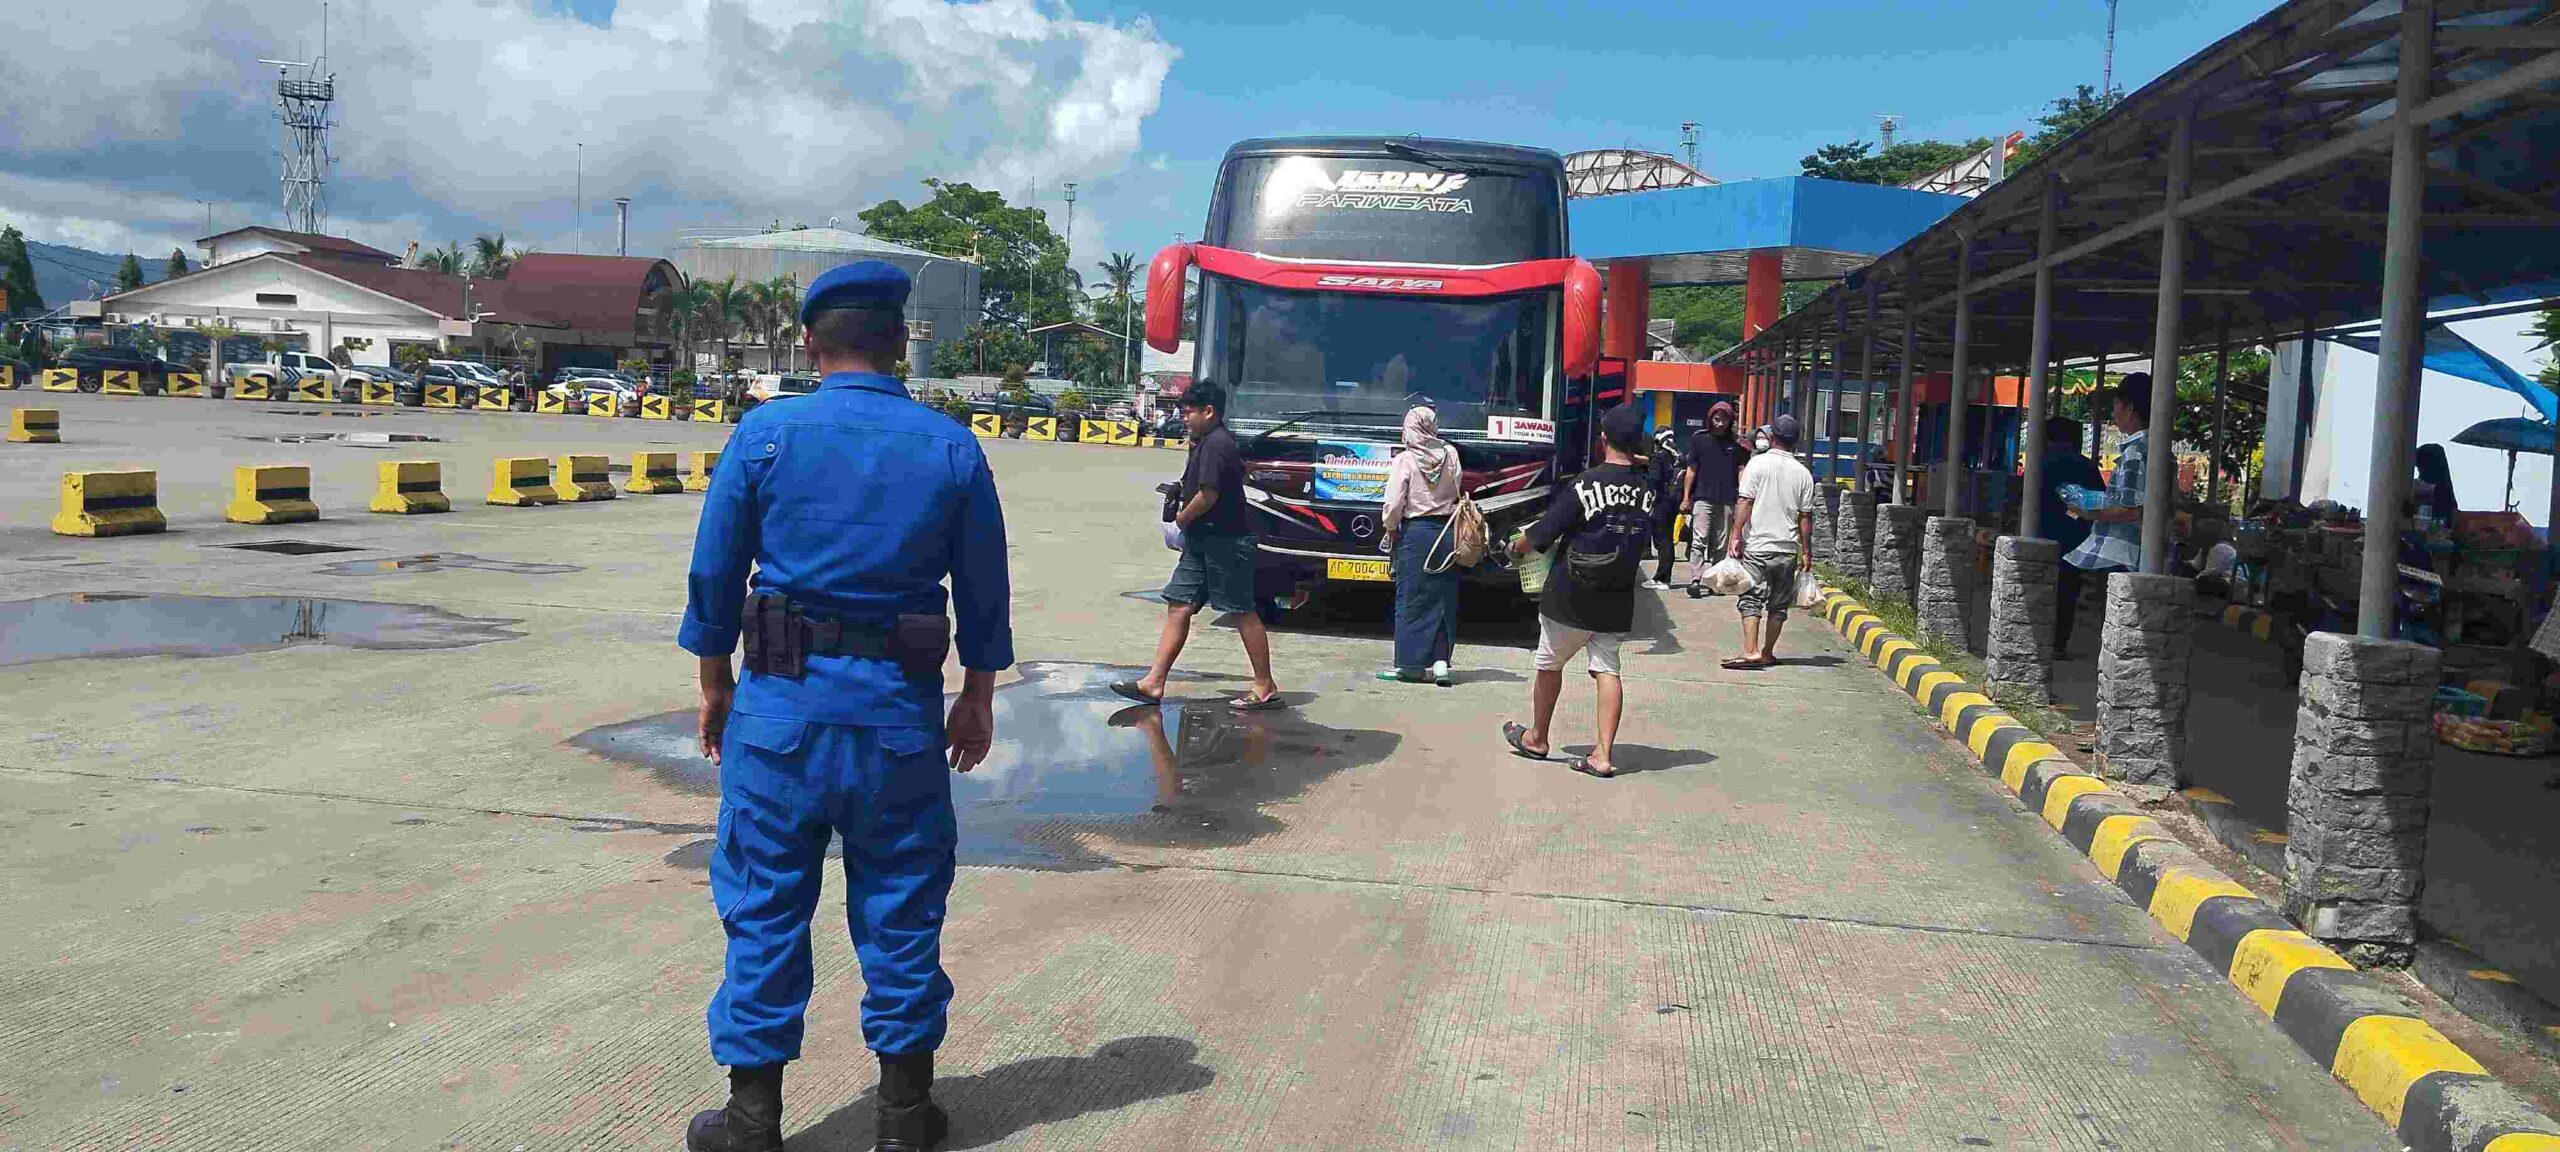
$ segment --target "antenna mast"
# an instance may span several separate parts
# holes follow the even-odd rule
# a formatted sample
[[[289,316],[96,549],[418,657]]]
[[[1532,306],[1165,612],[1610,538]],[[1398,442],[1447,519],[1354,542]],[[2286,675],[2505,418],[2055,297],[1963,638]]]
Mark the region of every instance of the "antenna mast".
[[[1683,149],[1686,163],[1692,170],[1696,170],[1698,162],[1698,124],[1694,121],[1684,121],[1681,125],[1681,145]]]
[[[2118,0],[2107,0],[2107,28],[2102,70],[2102,82],[2099,94],[2102,102],[2113,94],[2112,75],[2112,65],[2117,33]]]
[[[280,66],[277,84],[277,117],[282,125],[282,198],[286,228],[307,233],[324,233],[328,219],[326,184],[331,157],[327,138],[334,95],[334,76],[326,67],[327,5],[323,4],[322,54],[307,62],[262,59],[258,62]],[[291,69],[302,68],[302,77],[296,80]]]
[[[1888,150],[1893,146],[1895,134],[1899,127],[1902,119],[1899,115],[1883,114],[1877,118],[1880,141],[1879,151]]]

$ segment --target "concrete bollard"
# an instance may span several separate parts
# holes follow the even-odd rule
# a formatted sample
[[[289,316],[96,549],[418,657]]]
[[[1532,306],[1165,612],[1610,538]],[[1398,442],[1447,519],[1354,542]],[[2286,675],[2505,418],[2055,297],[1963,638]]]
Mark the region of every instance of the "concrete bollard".
[[[29,381],[22,378],[14,362],[0,362],[0,390],[16,390]]]
[[[1869,586],[1878,597],[1915,605],[1921,560],[1921,538],[1928,517],[1924,509],[1909,505],[1889,504],[1880,507],[1872,543]]]
[[[494,461],[493,484],[485,503],[498,506],[539,506],[557,503],[558,499],[553,490],[548,460],[536,458],[499,458]]]
[[[380,461],[377,466],[377,487],[368,506],[372,512],[390,514],[421,514],[442,513],[450,510],[450,500],[441,490],[441,465],[435,461]]]
[[[637,494],[657,494],[676,493],[684,490],[684,483],[678,472],[676,454],[671,452],[634,452],[632,460],[630,476],[624,490]]]
[[[706,492],[721,455],[720,451],[696,451],[689,454],[689,461],[683,484],[684,490],[691,492]]]
[[[2168,789],[2185,787],[2184,758],[2192,640],[2193,581],[2177,576],[2118,572],[2108,575],[2104,625],[2098,660],[2097,711],[2098,753],[2106,775],[2137,785]]]
[[[2057,579],[2060,551],[2057,542],[2033,537],[2001,536],[1995,541],[1989,620],[1986,632],[1987,677],[1992,696],[2040,705],[2049,703],[2055,611],[2058,603]]]
[[[1831,564],[1835,562],[1839,489],[1829,482],[1818,482],[1812,507],[1813,521],[1812,558],[1818,564]]]
[[[235,523],[263,525],[317,521],[320,515],[310,493],[310,469],[305,465],[236,466],[233,499],[225,506],[225,519]]]
[[[5,441],[13,443],[60,443],[58,410],[22,408],[12,411],[10,426]]]
[[[600,455],[564,455],[558,459],[553,493],[558,502],[595,502],[615,499],[619,493],[610,481],[608,457]]]
[[[1843,495],[1838,526],[1839,537],[1835,549],[1835,563],[1846,577],[1861,584],[1872,584],[1872,552],[1877,506],[1867,494],[1853,492]]]
[[[164,532],[167,523],[156,502],[156,471],[139,471],[69,472],[63,475],[60,508],[50,525],[53,532],[61,536],[93,537]]]
[[[1933,516],[1926,519],[1922,535],[1921,566],[1917,589],[1916,612],[1922,634],[1957,652],[1971,650],[1972,592],[1975,563],[1974,523],[1970,518]]]
[[[2443,659],[2439,650],[2419,644],[2317,632],[2306,638],[2289,787],[2283,903],[2287,915],[2361,964],[2405,964],[2410,957],[2423,878],[2435,738],[2430,714]]]

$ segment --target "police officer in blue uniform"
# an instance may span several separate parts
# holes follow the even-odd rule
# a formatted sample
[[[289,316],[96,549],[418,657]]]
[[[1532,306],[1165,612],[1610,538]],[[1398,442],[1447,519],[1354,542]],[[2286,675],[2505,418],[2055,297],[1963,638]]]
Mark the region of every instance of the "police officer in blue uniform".
[[[825,376],[817,392],[765,404],[742,419],[715,470],[698,527],[679,645],[700,658],[702,752],[720,767],[722,798],[710,871],[713,898],[727,936],[725,978],[706,1012],[713,1058],[731,1070],[728,1106],[695,1116],[685,1138],[693,1152],[780,1152],[782,1066],[799,1055],[812,978],[810,933],[831,831],[842,836],[849,926],[865,981],[863,1037],[879,1059],[879,1152],[915,1152],[938,1144],[947,1122],[929,1092],[953,988],[940,963],[940,930],[954,873],[956,830],[948,771],[974,768],[991,745],[993,675],[1013,663],[1005,534],[995,484],[975,437],[949,418],[914,401],[890,367],[905,355],[908,276],[893,265],[869,260],[832,269],[810,285],[800,312],[808,352]],[[943,716],[943,667],[954,640],[966,683]],[[730,657],[744,639],[743,678],[732,679]]]

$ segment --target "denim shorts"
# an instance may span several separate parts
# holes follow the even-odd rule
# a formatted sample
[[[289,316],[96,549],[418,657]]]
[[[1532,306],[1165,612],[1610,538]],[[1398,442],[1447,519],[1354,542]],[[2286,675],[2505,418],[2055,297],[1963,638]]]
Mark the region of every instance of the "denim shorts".
[[[1161,593],[1168,603],[1204,606],[1216,612],[1249,612],[1255,609],[1254,599],[1257,538],[1250,534],[1235,536],[1188,535],[1173,574]]]

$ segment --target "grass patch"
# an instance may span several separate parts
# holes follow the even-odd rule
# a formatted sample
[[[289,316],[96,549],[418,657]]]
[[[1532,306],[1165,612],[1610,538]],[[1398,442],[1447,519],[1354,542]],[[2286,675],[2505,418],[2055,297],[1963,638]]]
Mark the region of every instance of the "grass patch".
[[[1867,584],[1851,579],[1831,564],[1817,563],[1814,568],[1819,579],[1849,595],[1893,632],[1939,662],[1941,666],[1991,695],[2015,720],[2051,741],[2072,735],[2075,723],[2066,715],[2047,706],[2017,699],[1990,685],[1985,664],[1970,653],[1922,635],[1914,607],[1892,599],[1875,596]]]

